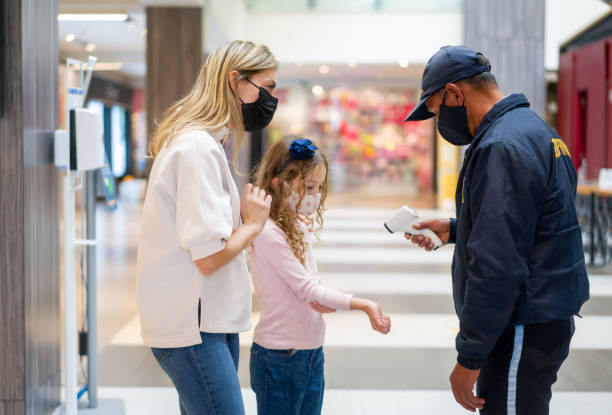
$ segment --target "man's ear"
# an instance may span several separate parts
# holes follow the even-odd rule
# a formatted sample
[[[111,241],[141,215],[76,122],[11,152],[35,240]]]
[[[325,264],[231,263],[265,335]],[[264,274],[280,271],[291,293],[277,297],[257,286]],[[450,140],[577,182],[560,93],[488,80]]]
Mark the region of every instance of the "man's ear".
[[[450,103],[454,105],[463,105],[464,101],[464,94],[455,83],[450,83],[445,86],[446,92],[446,104]]]

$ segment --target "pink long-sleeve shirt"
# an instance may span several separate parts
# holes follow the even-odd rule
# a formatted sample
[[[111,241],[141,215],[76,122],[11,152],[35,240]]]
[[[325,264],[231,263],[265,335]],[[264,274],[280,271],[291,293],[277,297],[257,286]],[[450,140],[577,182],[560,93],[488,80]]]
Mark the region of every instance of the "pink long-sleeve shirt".
[[[255,291],[259,299],[261,310],[260,319],[254,331],[254,342],[268,349],[315,349],[323,345],[325,334],[325,323],[321,314],[312,309],[308,303],[315,302],[339,310],[349,310],[352,296],[322,285],[318,277],[317,266],[312,253],[312,235],[300,221],[304,231],[306,246],[306,268],[301,264],[292,251],[285,234],[272,220],[268,220],[263,230],[253,242],[253,249],[250,255],[251,272]]]

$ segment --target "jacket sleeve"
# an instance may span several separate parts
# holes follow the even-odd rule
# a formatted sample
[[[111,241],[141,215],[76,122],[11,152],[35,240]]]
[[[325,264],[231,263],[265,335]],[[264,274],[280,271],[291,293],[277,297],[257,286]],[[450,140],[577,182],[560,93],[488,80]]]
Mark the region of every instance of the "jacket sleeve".
[[[489,354],[503,331],[507,328],[519,297],[520,287],[529,275],[528,261],[534,239],[540,208],[546,185],[546,178],[537,164],[519,149],[508,143],[491,143],[476,153],[468,192],[472,229],[467,242],[468,262],[464,306],[460,316],[460,331],[456,338],[459,364],[469,369],[478,369],[483,359]]]
[[[457,222],[456,218],[450,218],[450,224],[449,239],[448,244],[452,244],[456,243],[456,236]]]

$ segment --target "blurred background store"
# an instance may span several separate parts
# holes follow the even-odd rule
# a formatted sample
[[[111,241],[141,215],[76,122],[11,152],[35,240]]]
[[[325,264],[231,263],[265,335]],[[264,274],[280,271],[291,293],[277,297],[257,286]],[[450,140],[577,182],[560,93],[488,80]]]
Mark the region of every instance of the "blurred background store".
[[[23,246],[14,281],[20,288],[22,313],[15,326],[26,344],[35,344],[20,354],[19,343],[14,344],[19,364],[0,381],[0,409],[22,400],[25,413],[51,413],[60,401],[61,308],[59,172],[52,167],[49,132],[66,125],[66,58],[99,57],[85,106],[102,114],[106,154],[119,194],[117,211],[111,212],[105,207],[103,186],[97,186],[97,249],[99,382],[101,399],[120,398],[126,414],[179,414],[174,390],[140,339],[135,297],[135,254],[148,167],[147,138],[165,109],[189,90],[206,55],[228,40],[244,39],[267,44],[280,62],[278,89],[279,106],[272,124],[261,133],[251,134],[240,155],[239,171],[249,173],[271,143],[288,134],[304,135],[318,142],[330,160],[331,194],[323,239],[316,248],[322,279],[329,285],[378,300],[394,321],[393,333],[384,338],[370,334],[366,320],[340,313],[328,316],[326,414],[464,413],[454,402],[446,381],[455,359],[453,340],[457,329],[450,288],[451,246],[430,255],[408,245],[405,240],[385,233],[381,222],[403,203],[435,215],[453,215],[455,188],[464,150],[449,145],[437,133],[434,120],[418,123],[402,121],[419,99],[421,74],[429,57],[444,44],[467,44],[488,56],[503,92],[525,92],[535,110],[565,138],[581,177],[581,195],[578,199],[592,281],[592,299],[585,308],[572,352],[556,386],[551,414],[608,414],[612,405],[612,302],[611,195],[594,186],[602,168],[612,168],[612,97],[609,83],[612,18],[609,1],[595,0],[55,0],[40,4],[33,0],[6,0],[0,8],[6,42],[0,103],[3,167],[14,157],[3,126],[13,115],[8,93],[23,94],[23,114],[28,114],[26,104],[52,113],[49,120],[19,115],[23,159],[16,159],[22,182],[4,178],[7,188],[19,182],[39,196],[25,196],[15,214],[23,223],[23,239],[6,239],[0,247]],[[240,378],[249,414],[254,414],[253,396],[248,387],[248,350],[251,334],[242,335]],[[78,327],[85,327],[86,311],[85,281],[79,281]],[[81,359],[80,385],[88,383],[85,357]],[[7,81],[14,72],[21,82],[13,92]],[[239,189],[250,176],[236,174]],[[7,387],[20,375],[23,387]],[[27,264],[42,251],[37,266]],[[225,145],[229,156],[233,151],[231,139]],[[30,175],[32,165],[37,166],[36,181]],[[6,287],[0,286],[2,298],[8,296]],[[45,292],[58,301],[43,300]],[[254,321],[259,311],[255,301]]]
[[[146,14],[164,8],[177,14],[159,22],[153,30],[169,31],[173,20],[188,29],[174,37],[189,36],[189,47],[200,47],[203,52],[201,56],[190,50],[151,56],[149,64],[164,69],[160,73],[155,67],[151,83],[158,83],[163,76],[196,77],[194,68],[181,73],[181,66],[197,68],[206,54],[228,39],[247,39],[267,44],[281,62],[278,96],[281,104],[272,125],[244,151],[242,169],[249,171],[270,142],[288,134],[301,134],[319,141],[332,161],[331,176],[334,193],[339,202],[350,204],[354,196],[374,204],[395,206],[395,196],[409,197],[419,206],[452,210],[453,176],[458,169],[460,154],[436,137],[434,123],[404,123],[402,118],[414,105],[420,93],[420,77],[427,59],[440,45],[466,43],[467,37],[473,36],[472,44],[483,37],[466,29],[465,2],[461,0],[439,0],[427,2],[381,0],[289,1],[255,0],[165,1],[68,1],[59,2],[60,81],[64,79],[62,60],[69,56],[83,59],[91,53],[99,58],[90,95],[90,105],[104,111],[107,148],[115,176],[119,179],[143,178],[146,173],[146,138],[150,127],[168,105],[184,93],[190,82],[186,79],[147,89],[147,48],[163,48],[168,39],[150,40]],[[548,0],[545,12],[536,13],[532,24],[545,19],[546,24],[530,34],[537,66],[521,72],[537,74],[536,90],[526,91],[536,109],[552,125],[556,125],[559,45],[608,10],[605,2],[594,0],[578,3],[567,0]],[[110,13],[109,20],[89,20],[78,17],[78,13]],[[511,65],[501,70],[497,64],[498,77],[510,76]],[[147,92],[155,95],[153,107],[147,109]],[[520,3],[505,5],[507,10],[531,6]],[[536,65],[530,58],[514,65]],[[60,82],[60,105],[65,97],[65,90]]]

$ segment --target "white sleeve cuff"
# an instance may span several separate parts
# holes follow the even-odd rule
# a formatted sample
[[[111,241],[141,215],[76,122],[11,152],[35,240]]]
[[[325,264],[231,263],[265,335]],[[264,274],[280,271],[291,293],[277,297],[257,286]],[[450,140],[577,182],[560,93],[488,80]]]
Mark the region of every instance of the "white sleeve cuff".
[[[214,240],[203,243],[190,248],[190,253],[193,261],[200,259],[208,257],[224,249],[226,245],[226,241],[221,239],[217,239],[219,240]]]
[[[345,305],[345,306],[344,310],[349,311],[350,311],[350,306],[352,299],[354,296],[355,295],[351,294],[344,293]]]

